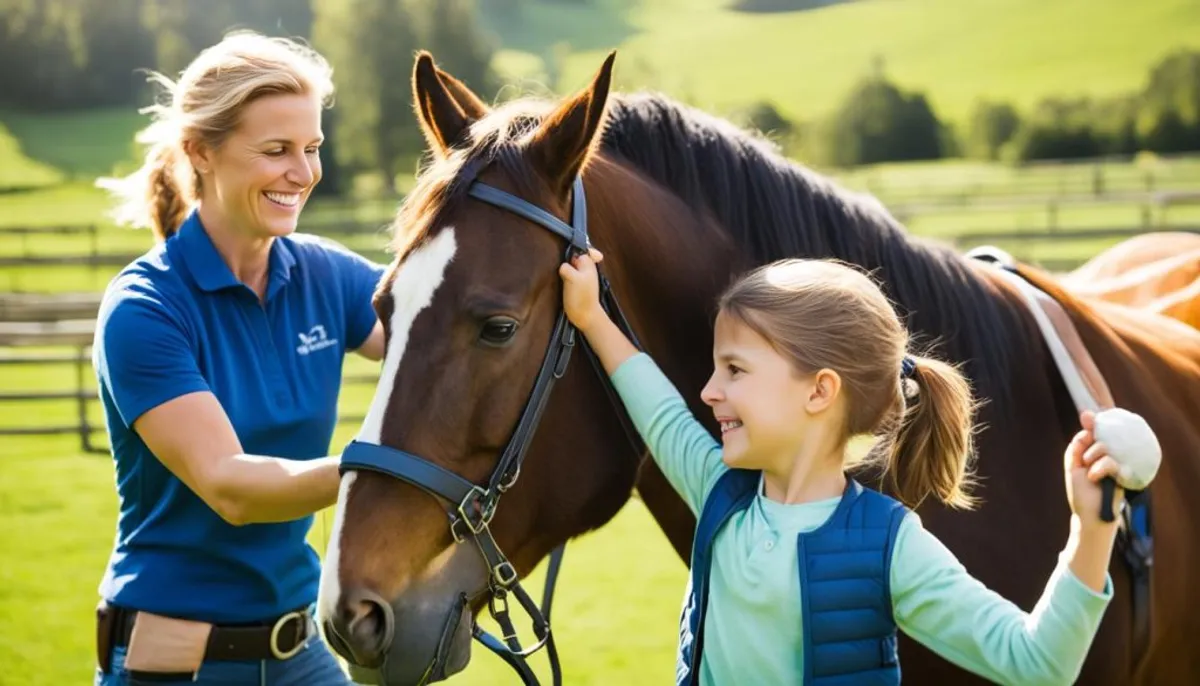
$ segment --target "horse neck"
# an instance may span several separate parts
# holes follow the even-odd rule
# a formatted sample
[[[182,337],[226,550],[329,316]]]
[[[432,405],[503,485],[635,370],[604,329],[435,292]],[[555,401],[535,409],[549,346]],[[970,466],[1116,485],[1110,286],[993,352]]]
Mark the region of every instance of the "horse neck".
[[[913,237],[872,197],[843,190],[831,181],[788,161],[764,160],[780,169],[779,176],[754,188],[753,197],[723,196],[716,190],[706,195],[728,206],[689,202],[633,167],[613,162],[592,165],[595,190],[589,190],[589,202],[596,198],[601,249],[614,252],[610,272],[632,306],[636,330],[647,333],[649,350],[662,350],[672,378],[700,381],[693,390],[696,394],[711,371],[710,346],[697,344],[697,340],[710,341],[716,299],[732,277],[752,266],[783,257],[833,258],[867,269],[878,280],[920,348],[936,343],[937,356],[964,365],[967,372],[1003,406],[1009,393],[1006,387],[1019,360],[1030,359],[1027,315],[1016,298],[998,289],[954,251]],[[734,238],[738,222],[746,235]]]
[[[641,177],[637,172],[618,163],[596,160],[589,168],[588,200],[594,219],[593,238],[606,257],[603,265],[631,318],[644,319],[649,326],[635,328],[650,335],[652,328],[663,328],[663,318],[710,308],[730,277],[744,262],[740,253],[717,223],[711,217],[686,204],[683,200]]]
[[[611,281],[619,303],[644,348],[672,380],[698,415],[708,415],[699,399],[700,389],[712,370],[711,351],[712,325],[716,300],[733,275],[749,264],[713,217],[701,209],[690,207],[680,198],[621,163],[598,158],[592,161],[585,176],[594,242],[605,256],[602,268]]]

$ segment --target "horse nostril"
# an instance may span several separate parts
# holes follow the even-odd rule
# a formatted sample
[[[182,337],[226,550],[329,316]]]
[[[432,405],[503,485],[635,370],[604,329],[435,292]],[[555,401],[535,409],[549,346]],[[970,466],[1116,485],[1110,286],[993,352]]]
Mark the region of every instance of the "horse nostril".
[[[391,641],[393,629],[393,616],[390,605],[374,593],[364,590],[355,590],[347,593],[339,600],[337,613],[331,624],[338,641],[351,654],[344,656],[361,666],[375,669],[380,665]]]

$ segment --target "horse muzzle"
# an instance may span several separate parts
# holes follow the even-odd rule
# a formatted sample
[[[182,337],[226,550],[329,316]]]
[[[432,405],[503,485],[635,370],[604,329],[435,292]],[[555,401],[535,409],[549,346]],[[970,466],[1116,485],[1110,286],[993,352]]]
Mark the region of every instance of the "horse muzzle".
[[[383,686],[419,686],[443,680],[463,670],[469,662],[473,620],[465,596],[461,594],[440,613],[423,602],[419,609],[401,600],[390,604],[368,591],[347,591],[339,601],[336,615],[323,623],[329,646],[348,662],[351,677],[356,683]]]

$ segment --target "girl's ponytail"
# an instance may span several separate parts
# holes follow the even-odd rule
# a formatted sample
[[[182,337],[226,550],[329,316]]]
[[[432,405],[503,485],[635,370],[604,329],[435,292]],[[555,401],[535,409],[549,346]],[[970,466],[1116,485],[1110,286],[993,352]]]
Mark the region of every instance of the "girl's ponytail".
[[[903,502],[914,510],[930,493],[947,506],[970,510],[976,503],[969,491],[972,484],[971,463],[973,457],[972,430],[975,407],[968,382],[957,369],[939,360],[922,357],[907,357],[905,375],[900,384],[904,404],[887,452],[885,477],[893,493]],[[916,387],[916,394],[904,394],[904,386],[910,382]]]

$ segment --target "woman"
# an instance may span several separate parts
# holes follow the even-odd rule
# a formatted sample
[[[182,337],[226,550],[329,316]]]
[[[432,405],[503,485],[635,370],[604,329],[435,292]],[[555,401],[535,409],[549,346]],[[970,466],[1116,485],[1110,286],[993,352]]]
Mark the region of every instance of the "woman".
[[[143,680],[233,684],[347,684],[348,680],[314,628],[311,613],[319,578],[318,557],[305,540],[315,512],[336,502],[339,481],[337,457],[326,457],[335,423],[343,354],[351,349],[374,361],[383,355],[383,332],[370,302],[383,269],[328,241],[294,234],[300,210],[320,178],[321,111],[332,94],[331,69],[319,54],[285,40],[238,32],[200,54],[176,83],[156,74],[172,98],[152,109],[156,121],[138,137],[150,146],[143,168],[126,179],[103,181],[120,198],[119,219],[153,229],[158,244],[111,281],[100,308],[94,345],[94,361],[114,457],[120,508],[114,549],[102,582],[98,624],[98,684],[132,684]]]

